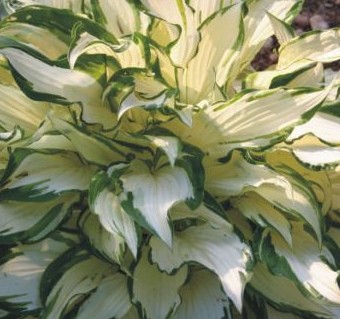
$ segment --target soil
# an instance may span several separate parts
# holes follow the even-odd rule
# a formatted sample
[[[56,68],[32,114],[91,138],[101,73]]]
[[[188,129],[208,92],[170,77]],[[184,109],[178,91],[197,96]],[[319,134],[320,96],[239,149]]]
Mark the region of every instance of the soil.
[[[295,19],[292,25],[298,35],[310,30],[324,30],[335,27],[340,27],[340,0],[305,0],[303,8],[300,14]],[[275,37],[274,36],[267,40],[267,41],[252,63],[253,68],[258,71],[264,70],[271,65],[276,63],[278,57],[276,53],[279,45]],[[340,60],[325,66],[335,71],[340,71]]]

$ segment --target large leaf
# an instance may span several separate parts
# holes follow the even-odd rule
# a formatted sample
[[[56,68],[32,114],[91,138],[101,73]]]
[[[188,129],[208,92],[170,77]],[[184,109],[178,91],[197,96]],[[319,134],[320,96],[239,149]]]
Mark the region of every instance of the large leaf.
[[[100,222],[97,216],[86,211],[81,217],[79,221],[79,225],[87,238],[88,241],[94,251],[99,253],[110,262],[114,262],[120,264],[122,263],[124,252],[125,254],[125,245],[124,238],[117,232],[110,232],[105,229]]]
[[[261,201],[254,205],[265,205],[269,211],[262,213],[267,215],[272,209],[277,212],[276,218],[279,218],[280,223],[270,213],[272,220],[281,230],[290,243],[288,231],[289,226],[286,222],[281,224],[282,220],[280,210],[292,216],[303,220],[312,227],[318,239],[321,240],[321,213],[314,193],[308,184],[301,178],[294,175],[293,171],[289,171],[288,175],[272,169],[262,164],[255,165],[248,162],[244,159],[240,153],[234,152],[229,160],[226,164],[219,163],[215,164],[213,163],[208,166],[206,188],[215,196],[223,200],[228,198],[245,194],[243,209],[247,211],[247,206],[252,204],[249,199],[254,198],[253,195],[247,195],[247,192],[255,192],[268,202]],[[248,216],[256,217],[255,210],[251,213],[248,211]],[[274,208],[269,207],[266,205],[274,205]]]
[[[331,29],[326,31],[314,31],[293,39],[282,46],[280,49],[279,59],[277,69],[283,69],[300,60],[305,60],[323,62],[331,62],[340,59],[340,50],[338,44],[340,40],[340,29]]]
[[[340,139],[338,135],[333,133],[340,129],[340,120],[338,116],[324,112],[322,111],[325,109],[321,109],[321,112],[317,112],[310,121],[307,122],[302,125],[296,126],[292,132],[289,136],[287,140],[288,142],[300,138],[305,135],[312,134],[327,143],[334,144],[340,144]]]
[[[195,54],[199,40],[199,34],[194,19],[194,14],[192,10],[185,1],[181,0],[176,1],[156,0],[140,0],[145,7],[148,13],[180,28],[178,37],[176,43],[170,48],[170,56],[174,64],[183,68],[193,56]]]
[[[161,269],[170,273],[185,263],[190,262],[198,263],[213,271],[218,275],[224,290],[228,296],[233,302],[240,312],[242,308],[243,291],[246,283],[250,278],[251,274],[248,269],[251,262],[251,254],[247,245],[241,242],[237,235],[229,229],[218,228],[214,228],[207,224],[205,225],[189,227],[185,231],[176,233],[173,239],[173,245],[171,249],[166,246],[157,237],[152,237],[150,243],[152,260],[157,263]]]
[[[45,239],[38,243],[31,245],[21,245],[11,249],[9,253],[5,256],[5,261],[0,266],[0,299],[11,304],[15,311],[28,311],[42,308],[42,306],[39,295],[39,284],[43,273],[48,265],[56,258],[76,242],[75,237],[62,233],[58,232]],[[17,318],[20,316],[17,312]]]
[[[56,199],[44,202],[27,202],[5,201],[0,202],[0,242],[8,244],[9,243],[15,243],[19,241],[36,241],[42,239],[62,222],[70,211],[73,205],[79,200],[79,196],[74,194],[67,194],[56,197]]]
[[[48,105],[44,103],[35,102],[26,97],[20,90],[14,87],[0,84],[0,93],[1,97],[0,102],[0,114],[1,118],[0,122],[1,126],[9,130],[13,129],[17,125],[29,133],[32,133],[36,130],[43,120],[48,110]]]
[[[289,222],[282,212],[278,210],[269,202],[254,192],[248,192],[243,196],[239,199],[233,201],[233,206],[236,208],[249,219],[252,220],[258,224],[263,227],[268,227],[274,229],[292,246],[291,227]]]
[[[174,316],[174,319],[219,319],[224,318],[225,314],[229,311],[230,304],[226,295],[221,288],[217,277],[212,273],[206,270],[197,270],[191,272],[189,280],[180,290],[180,294],[182,302],[178,308]]]
[[[331,206],[332,199],[331,198],[331,187],[329,178],[326,171],[320,170],[316,170],[311,168],[307,165],[302,165],[294,155],[293,152],[285,148],[281,148],[279,149],[273,149],[270,151],[266,152],[265,157],[267,164],[275,169],[279,170],[284,167],[288,167],[293,171],[295,171],[300,177],[304,176],[303,177],[309,186],[314,192],[321,208],[323,215],[327,214]]]
[[[248,190],[259,187],[263,184],[269,184],[276,185],[283,188],[289,187],[289,181],[283,176],[274,170],[262,164],[253,164],[245,159],[241,152],[234,151],[227,163],[221,163],[217,162],[207,163],[206,189],[215,196],[222,198],[226,198],[239,195]]]
[[[178,121],[174,120],[163,125],[184,140],[212,154],[217,152],[221,153],[220,157],[225,156],[228,151],[237,148],[264,148],[283,140],[296,125],[304,122],[310,119],[312,115],[317,109],[329,93],[329,88],[320,91],[290,90],[276,89],[264,91],[254,91],[250,93],[246,93],[233,100],[212,104],[204,102],[199,104],[199,111],[194,114],[192,128]]]
[[[297,179],[290,179],[291,184],[284,188],[269,184],[264,184],[253,190],[258,194],[275,206],[275,208],[283,212],[301,220],[309,226],[311,227],[319,242],[321,242],[322,234],[321,235],[322,214],[313,191],[309,187],[308,183],[303,183]]]
[[[299,62],[295,63],[284,69],[280,70],[274,69],[266,70],[259,72],[251,73],[247,76],[245,84],[247,88],[258,89],[266,89],[280,87],[285,86],[289,88],[306,87],[319,87],[319,83],[322,82],[323,74],[323,68],[321,63],[317,63],[312,61],[308,61],[304,62]]]
[[[90,318],[107,319],[115,318],[120,319],[125,318],[125,316],[131,308],[132,304],[131,303],[127,285],[127,278],[124,274],[116,273],[103,279],[96,290],[81,306],[77,314],[77,319],[86,319]]]
[[[229,57],[228,65],[217,71],[217,84],[222,85],[227,78],[226,86],[229,89],[237,77],[250,63],[265,42],[274,32],[267,13],[269,13],[281,20],[285,21],[291,19],[293,14],[297,14],[298,8],[302,1],[289,0],[283,1],[260,0],[258,1],[248,1],[248,8],[247,13],[243,20],[242,46],[237,47],[233,55]],[[221,83],[219,79],[222,79]]]
[[[109,277],[116,273],[116,267],[108,263],[106,263],[90,255],[83,250],[77,248],[66,252],[51,263],[45,272],[41,282],[41,295],[45,308],[42,318],[49,319],[61,318],[69,311],[68,306],[74,305],[74,302],[82,300],[82,296],[85,296],[93,291],[101,284],[104,277]]]
[[[125,154],[118,150],[117,147],[112,140],[108,139],[101,135],[92,133],[73,124],[57,117],[50,117],[54,128],[67,137],[72,143],[77,150],[80,155],[88,162],[106,166],[113,162],[118,161],[125,159]]]
[[[148,257],[149,249],[145,248],[133,272],[132,294],[133,294],[132,300],[137,303],[141,310],[144,318],[151,319],[166,318],[172,315],[181,302],[178,290],[186,281],[188,271],[187,266],[184,266],[174,274],[170,275],[164,272],[161,272],[155,264],[151,264]]]
[[[291,247],[277,235],[272,233],[266,236],[261,246],[260,259],[267,264],[267,266],[272,273],[278,276],[284,276],[295,281],[302,291],[308,291],[310,295],[316,298],[325,299],[336,304],[340,304],[340,289],[337,282],[338,273],[331,268],[329,264],[333,263],[333,258],[327,249],[323,249],[321,252],[318,244],[310,234],[306,232],[301,224],[294,224],[292,230],[292,234],[294,245]],[[329,263],[324,263],[326,259]]]
[[[82,117],[85,121],[91,123],[99,123],[106,127],[112,127],[116,125],[115,116],[101,100],[102,88],[96,80],[86,73],[50,65],[22,51],[15,48],[6,48],[0,50],[1,54],[5,55],[17,75],[17,80],[20,79],[20,83],[23,90],[31,97],[39,100],[48,98],[56,102],[63,103],[68,103],[81,102],[83,109]]]
[[[115,1],[103,0],[97,1],[91,1],[91,5],[94,15],[95,20],[102,25],[110,32],[115,36],[119,38],[130,35],[137,31],[143,31],[143,25],[147,20],[143,13],[139,11],[135,8],[134,3],[127,0],[119,0]]]
[[[67,52],[67,45],[53,33],[49,30],[38,26],[28,24],[30,23],[15,22],[7,24],[0,29],[0,34],[8,37],[12,37],[21,42],[29,45],[39,52],[43,54],[49,58],[53,60],[57,59]]]
[[[93,211],[98,217],[102,226],[110,233],[115,237],[120,237],[124,239],[134,256],[137,256],[138,239],[137,234],[137,230],[135,226],[134,221],[131,216],[126,213],[121,205],[122,198],[115,194],[114,190],[110,190],[112,187],[110,179],[104,172],[99,172],[92,181],[90,187],[90,195],[89,200]]]
[[[148,61],[147,57],[149,53],[146,47],[146,39],[139,34],[135,34],[131,39],[125,39],[127,38],[116,40],[113,44],[112,41],[108,42],[105,38],[97,37],[87,31],[83,24],[78,22],[73,28],[72,42],[69,48],[68,57],[71,68],[74,68],[79,57],[84,54],[93,55],[97,55],[101,54],[113,58],[118,65],[123,68],[146,68]],[[109,76],[117,70],[109,64],[112,69],[107,70],[107,76]]]
[[[1,180],[0,198],[11,200],[31,200],[35,201],[47,198],[53,198],[58,196],[62,193],[72,191],[82,191],[87,190],[90,181],[95,171],[95,167],[82,163],[79,158],[73,152],[63,152],[35,150],[18,148],[10,156],[8,166]]]
[[[178,70],[178,85],[180,92],[180,101],[189,104],[195,104],[208,97],[213,90],[215,85],[216,71],[217,66],[231,55],[232,49],[239,36],[239,26],[241,19],[241,3],[221,11],[216,14],[204,24],[200,30],[201,38],[198,47],[198,52],[183,71]],[[227,33],[223,31],[226,24],[236,28]]]
[[[231,143],[250,140],[271,135],[280,136],[299,123],[304,121],[308,112],[312,111],[316,107],[325,99],[328,93],[328,89],[314,92],[295,91],[283,90],[282,89],[263,92],[255,92],[249,93],[234,101],[218,103],[202,111],[202,118],[197,120],[202,122],[197,124],[198,134],[204,134],[208,140]],[[204,125],[208,125],[209,129],[202,129]],[[196,128],[195,122],[193,129]]]
[[[290,312],[301,312],[307,314],[318,314],[323,317],[327,318],[331,318],[331,315],[329,311],[316,303],[313,299],[309,299],[301,293],[301,292],[294,284],[294,282],[284,277],[271,274],[268,270],[265,265],[258,263],[254,270],[254,274],[249,284],[259,293],[269,300],[273,304],[281,309],[285,309]]]
[[[172,238],[171,229],[169,225],[168,214],[169,209],[176,203],[183,202],[194,197],[193,187],[186,171],[180,167],[176,167],[166,166],[155,171],[152,173],[145,163],[135,161],[131,167],[130,171],[121,177],[124,191],[127,195],[127,199],[122,202],[124,210],[132,216],[140,225],[145,227],[158,236],[170,247],[172,243]]]
[[[301,162],[311,166],[317,167],[321,167],[326,165],[333,166],[337,166],[340,162],[340,146],[331,146],[327,144],[323,143],[317,138],[311,135],[306,135],[300,139],[295,141],[292,145],[289,145],[289,147],[293,152],[294,154]],[[336,138],[330,138],[334,141]],[[320,135],[325,132],[321,131]]]

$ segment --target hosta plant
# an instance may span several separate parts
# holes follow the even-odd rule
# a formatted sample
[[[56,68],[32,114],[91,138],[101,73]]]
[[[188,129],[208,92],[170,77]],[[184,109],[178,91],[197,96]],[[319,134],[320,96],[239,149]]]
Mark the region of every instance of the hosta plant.
[[[338,276],[340,264],[340,118],[339,81],[331,71],[324,72],[324,64],[340,59],[340,29],[314,31],[297,36],[288,24],[301,9],[302,1],[290,0],[138,0],[33,0],[2,2],[0,29],[0,248],[0,318],[155,319],[235,319],[340,318],[340,293]],[[273,35],[279,40],[278,63],[266,71],[254,72],[251,62],[268,37]]]

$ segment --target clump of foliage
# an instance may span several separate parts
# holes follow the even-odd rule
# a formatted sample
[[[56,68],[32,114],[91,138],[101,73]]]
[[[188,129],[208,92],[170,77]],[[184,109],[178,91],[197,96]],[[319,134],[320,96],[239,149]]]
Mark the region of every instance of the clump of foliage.
[[[340,30],[314,31],[296,37],[289,24],[301,8],[301,1],[289,0],[188,0],[87,0],[2,2],[0,29],[0,168],[0,318],[155,319],[229,319],[340,318],[340,291],[338,281],[340,262],[340,147],[339,81],[323,71],[323,64],[340,58]],[[249,64],[267,39],[274,33],[280,43],[278,63],[269,70],[255,72]]]

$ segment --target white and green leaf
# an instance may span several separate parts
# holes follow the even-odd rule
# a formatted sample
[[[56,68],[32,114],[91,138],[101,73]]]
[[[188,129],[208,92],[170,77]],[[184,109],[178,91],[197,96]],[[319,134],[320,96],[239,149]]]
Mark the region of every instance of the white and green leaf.
[[[329,265],[333,263],[333,258],[329,251],[325,248],[320,251],[318,243],[308,232],[306,232],[301,224],[294,224],[292,231],[292,236],[294,245],[291,247],[280,237],[272,233],[264,239],[264,244],[261,248],[260,257],[267,265],[270,271],[277,276],[284,276],[291,280],[293,280],[303,293],[308,292],[313,298],[322,300],[325,299],[335,304],[340,304],[340,289],[337,282],[338,272],[333,270]]]
[[[183,70],[179,69],[177,77],[178,81],[178,85],[180,92],[180,101],[189,104],[195,104],[205,99],[209,99],[210,92],[214,90],[216,78],[219,74],[216,75],[216,69],[221,68],[225,62],[233,52],[233,47],[238,38],[238,28],[234,32],[223,33],[225,24],[234,25],[238,27],[240,23],[241,19],[241,14],[242,4],[239,3],[218,12],[200,28],[200,34],[201,38],[197,49],[197,53]],[[218,83],[220,86],[224,83]]]
[[[0,54],[5,55],[12,67],[20,76],[22,86],[25,93],[39,100],[48,97],[52,100],[58,103],[81,103],[83,110],[82,116],[85,122],[92,123],[99,123],[106,127],[114,127],[116,122],[115,116],[101,100],[102,88],[98,82],[91,76],[83,72],[59,67],[48,64],[22,51],[15,48],[5,48],[0,50]]]
[[[51,117],[54,128],[67,137],[72,143],[77,150],[80,155],[88,162],[106,166],[115,161],[120,161],[125,159],[125,154],[120,151],[114,143],[113,141],[108,139],[101,135],[91,133],[73,124],[58,118],[59,117]]]
[[[82,297],[86,296],[99,287],[102,282],[103,278],[111,276],[116,273],[116,267],[111,264],[104,262],[97,258],[90,255],[85,251],[78,248],[66,252],[53,262],[44,273],[41,284],[40,290],[45,310],[43,314],[42,318],[46,319],[59,318],[65,315],[70,308],[67,307],[77,301],[81,301]]]
[[[273,205],[255,192],[248,192],[240,198],[233,201],[233,206],[239,210],[244,216],[258,224],[263,227],[268,227],[277,231],[286,241],[290,245],[292,245],[291,226],[289,222],[283,213],[273,207]]]
[[[224,290],[240,312],[242,308],[243,293],[245,285],[252,275],[249,269],[252,260],[251,253],[248,246],[242,242],[232,230],[221,228],[214,228],[207,224],[205,225],[190,227],[183,231],[176,233],[173,239],[172,249],[166,246],[157,237],[152,237],[150,243],[152,260],[157,263],[161,269],[170,273],[179,268],[182,264],[190,262],[199,263],[217,274],[220,280]]]
[[[179,27],[178,37],[175,44],[170,48],[170,57],[175,65],[181,67],[185,67],[190,60],[195,54],[199,40],[199,32],[197,31],[197,27],[194,20],[194,15],[193,11],[185,1],[181,0],[177,1],[155,0],[142,0],[141,2],[149,14],[164,20],[168,23]]]
[[[326,63],[338,60],[340,57],[340,49],[338,45],[340,38],[340,28],[336,28],[324,31],[314,31],[293,39],[285,44],[280,48],[277,68],[281,70],[288,67],[294,63],[302,60],[304,62],[312,61]]]
[[[204,319],[208,318],[213,319],[217,319],[224,318],[226,312],[228,313],[230,305],[227,296],[221,288],[218,278],[212,272],[202,269],[191,271],[188,282],[180,288],[181,304],[178,308],[174,316],[174,319]]]
[[[290,312],[303,312],[306,314],[312,314],[319,315],[323,318],[331,318],[331,313],[325,308],[318,304],[314,300],[307,297],[297,288],[294,282],[283,276],[274,275],[267,269],[265,265],[258,263],[254,270],[254,274],[250,282],[250,284],[258,293],[262,295],[276,306],[283,310],[286,310]]]
[[[245,94],[240,98],[233,102],[224,102],[218,103],[201,111],[202,115],[197,124],[194,123],[193,129],[197,128],[197,134],[204,134],[210,141],[230,143],[250,141],[256,138],[273,137],[278,137],[283,135],[294,126],[304,121],[307,114],[315,110],[326,97],[329,91],[328,89],[312,92],[277,89],[279,90],[273,90],[256,92]],[[203,129],[206,124],[209,128]]]
[[[39,294],[39,286],[42,275],[48,265],[56,258],[77,242],[76,237],[68,235],[64,233],[57,232],[52,234],[49,238],[44,239],[38,243],[30,245],[20,245],[11,249],[7,256],[2,256],[7,260],[0,265],[0,298],[9,303],[20,312],[41,309],[42,305]]]
[[[95,171],[95,167],[83,163],[75,153],[71,152],[34,150],[22,148],[18,148],[10,154],[9,162],[6,170],[1,180],[0,198],[10,200],[31,200],[36,201],[45,198],[54,198],[65,192],[76,191],[84,191],[88,189],[90,181]]]
[[[268,12],[268,16],[276,37],[280,44],[281,45],[282,45],[290,40],[295,36],[293,28],[289,25],[275,16]]]
[[[12,86],[0,84],[0,92],[1,96],[0,103],[0,114],[1,118],[0,122],[1,126],[9,130],[13,129],[15,126],[19,126],[28,133],[31,134],[37,129],[43,120],[47,113],[49,109],[48,105],[46,103],[33,101],[28,98],[17,88]]]
[[[120,38],[131,35],[136,32],[143,31],[145,22],[147,22],[145,15],[141,12],[137,10],[134,4],[126,0],[108,1],[110,0],[100,0],[98,1],[91,1],[91,5],[95,20],[102,25],[117,38]]]
[[[124,274],[116,273],[103,279],[98,286],[98,287],[80,307],[77,313],[77,318],[80,319],[96,318],[101,319],[112,319],[110,318],[124,319],[132,307],[128,290],[127,278]]]
[[[149,168],[142,162],[135,161],[132,165],[130,171],[122,176],[121,180],[123,184],[123,188],[127,198],[122,200],[122,205],[125,211],[133,217],[141,226],[145,227],[158,236],[171,248],[172,243],[172,232],[169,223],[168,213],[170,208],[179,202],[183,202],[194,197],[193,186],[184,168],[176,167],[166,166],[151,173]]]
[[[145,247],[138,262],[133,271],[132,296],[133,302],[137,304],[141,310],[142,316],[148,319],[166,318],[172,315],[181,302],[179,291],[180,287],[184,284],[187,278],[188,270],[187,266],[184,266],[175,273],[170,275],[165,272],[160,271],[156,264],[152,264],[149,259],[149,249]]]
[[[27,242],[40,240],[43,238],[56,228],[64,220],[74,204],[79,200],[79,196],[74,194],[67,194],[56,197],[58,198],[49,201],[37,202],[0,201],[0,243],[15,243],[19,241],[25,241]]]
[[[107,232],[111,233],[113,237],[124,239],[135,258],[137,256],[138,240],[138,233],[133,218],[128,214],[126,212],[122,206],[123,199],[117,194],[115,192],[120,192],[119,185],[115,185],[119,189],[114,190],[112,186],[114,182],[111,182],[109,177],[103,172],[96,175],[91,182],[90,189],[90,195],[89,200],[93,213],[97,215],[101,224]]]
[[[125,242],[123,237],[117,232],[107,231],[102,225],[96,215],[86,212],[80,217],[79,224],[89,243],[96,253],[98,252],[105,258],[110,262],[114,262],[120,264],[122,263],[123,258],[125,251]]]

